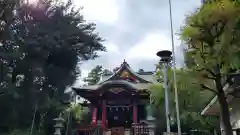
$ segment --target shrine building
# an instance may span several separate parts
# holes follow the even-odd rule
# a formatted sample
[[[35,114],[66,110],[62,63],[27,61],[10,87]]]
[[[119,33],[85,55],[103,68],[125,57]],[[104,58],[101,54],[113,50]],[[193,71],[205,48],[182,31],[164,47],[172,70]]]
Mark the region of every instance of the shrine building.
[[[90,108],[92,115],[92,122],[90,127],[100,127],[101,131],[101,134],[106,135],[154,135],[154,124],[155,118],[149,113],[150,99],[150,94],[149,89],[153,84],[157,82],[154,76],[153,72],[146,72],[142,71],[138,72],[134,72],[126,61],[124,61],[115,73],[111,74],[103,75],[100,80],[96,85],[85,86],[78,88],[72,88],[76,94],[90,102],[88,106]],[[79,131],[88,129],[81,127],[79,127]]]

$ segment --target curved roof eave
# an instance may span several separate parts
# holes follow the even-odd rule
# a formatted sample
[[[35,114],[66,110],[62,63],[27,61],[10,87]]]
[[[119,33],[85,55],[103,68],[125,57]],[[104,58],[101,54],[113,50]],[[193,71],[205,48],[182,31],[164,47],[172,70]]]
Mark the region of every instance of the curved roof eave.
[[[127,66],[123,64],[122,66],[121,64],[121,66],[116,72],[106,79],[105,80],[101,80],[96,84],[101,84],[107,81],[113,77],[117,74],[125,67],[135,76],[149,83],[154,83],[151,81],[147,80],[134,72],[132,69]]]
[[[127,81],[123,80],[112,80],[114,81],[108,81],[101,83],[103,84],[96,85],[84,86],[80,88],[78,88],[72,87],[72,88],[76,93],[81,92],[86,92],[90,90],[90,91],[95,90],[101,89],[106,86],[109,85],[124,85],[128,87],[128,88],[134,90],[132,89],[139,90],[148,90],[152,85],[152,83],[131,83]]]

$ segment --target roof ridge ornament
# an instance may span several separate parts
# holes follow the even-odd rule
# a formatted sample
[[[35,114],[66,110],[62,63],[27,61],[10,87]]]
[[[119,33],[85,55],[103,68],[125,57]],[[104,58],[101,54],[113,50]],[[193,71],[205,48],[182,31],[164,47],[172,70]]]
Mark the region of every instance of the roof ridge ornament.
[[[132,70],[128,63],[127,63],[125,59],[124,60],[120,67],[116,67],[114,70],[114,74],[113,74],[109,77],[103,81],[99,81],[98,84],[102,84],[104,82],[112,80],[116,80],[121,79],[121,81],[124,77],[124,81],[125,80],[136,83],[149,83],[152,81],[149,81],[142,77],[136,72]],[[131,80],[128,80],[129,79]]]
[[[122,62],[121,67],[124,66],[130,67],[128,63],[127,63],[125,59],[124,58],[123,64]]]

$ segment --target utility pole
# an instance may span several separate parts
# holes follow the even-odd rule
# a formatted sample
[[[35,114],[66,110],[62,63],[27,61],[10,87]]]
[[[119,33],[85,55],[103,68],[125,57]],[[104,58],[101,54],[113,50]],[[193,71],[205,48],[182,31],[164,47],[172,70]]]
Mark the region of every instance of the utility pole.
[[[173,61],[173,80],[174,84],[175,98],[175,104],[177,119],[178,135],[181,135],[181,125],[180,120],[179,107],[178,94],[176,75],[176,63],[175,50],[173,29],[172,13],[172,7],[171,0],[169,0],[169,10],[170,20],[171,34],[172,50],[173,57],[172,55]]]
[[[160,51],[157,53],[157,57],[158,55],[161,59],[160,58],[160,63],[163,63],[164,67],[164,89],[165,99],[164,97],[165,101],[165,111],[166,119],[167,129],[167,133],[170,133],[171,132],[170,125],[170,120],[169,105],[168,90],[168,84],[167,73],[167,69],[168,65],[171,60],[171,58],[172,52],[168,50],[162,50],[164,51]]]

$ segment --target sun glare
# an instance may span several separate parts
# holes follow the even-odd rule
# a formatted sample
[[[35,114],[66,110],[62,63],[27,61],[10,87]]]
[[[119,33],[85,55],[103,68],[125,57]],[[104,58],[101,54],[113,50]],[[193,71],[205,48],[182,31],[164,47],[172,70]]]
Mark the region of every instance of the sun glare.
[[[26,0],[26,3],[32,5],[37,5],[39,1],[40,0]]]

